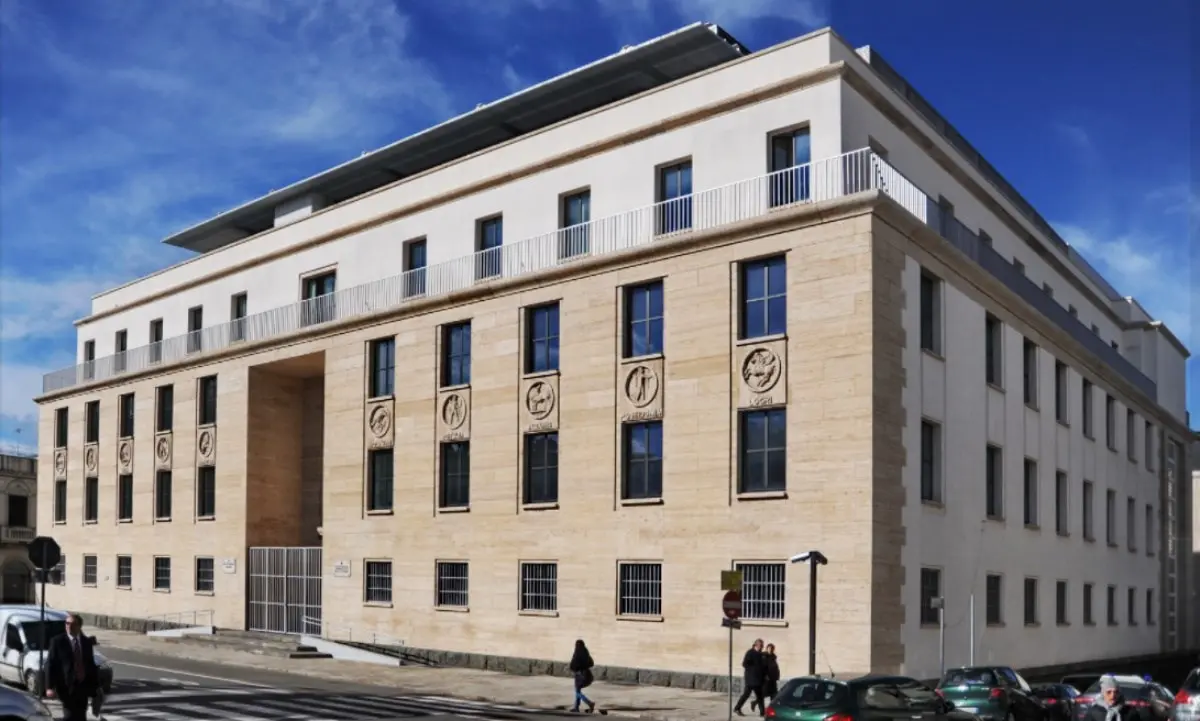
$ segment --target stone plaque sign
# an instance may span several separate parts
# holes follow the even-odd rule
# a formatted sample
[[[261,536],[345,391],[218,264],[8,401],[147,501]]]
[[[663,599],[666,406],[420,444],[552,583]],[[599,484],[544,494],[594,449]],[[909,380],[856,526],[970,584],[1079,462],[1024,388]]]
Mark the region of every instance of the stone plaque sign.
[[[118,461],[118,471],[122,474],[128,474],[132,473],[133,467],[134,451],[133,440],[128,438],[119,440],[117,453]]]
[[[665,392],[664,361],[660,358],[623,363],[620,368],[618,378],[618,410],[620,423],[657,420],[663,417]]]
[[[778,406],[787,404],[787,351],[785,338],[762,343],[751,343],[739,346],[735,355],[737,365],[734,370],[739,383],[739,408],[746,408]]]
[[[548,374],[526,379],[522,382],[520,400],[521,422],[523,431],[527,433],[550,432],[558,429],[559,421],[559,374]]]
[[[161,470],[170,470],[172,467],[173,453],[172,440],[172,432],[168,431],[157,434],[154,447],[155,465],[156,469]]]
[[[438,393],[436,409],[438,429],[437,434],[439,442],[465,441],[470,439],[471,419],[471,394],[469,388],[458,388]]]
[[[197,434],[196,454],[198,466],[211,466],[215,465],[216,438],[216,430],[215,426],[206,426],[198,429]]]
[[[66,480],[67,472],[67,454],[66,449],[56,449],[54,452],[53,463],[55,480]]]
[[[390,399],[367,403],[365,418],[365,430],[367,447],[372,450],[376,449],[391,448],[394,444],[394,418],[393,414],[394,402]]]
[[[344,560],[338,560],[333,563],[333,576],[336,578],[347,578],[351,577],[352,571],[352,565],[350,561]]]
[[[97,477],[99,468],[98,455],[98,444],[93,443],[85,446],[84,451],[84,459],[85,477],[92,478]]]
[[[226,574],[236,574],[237,562],[236,558],[223,558],[221,562],[222,571]]]

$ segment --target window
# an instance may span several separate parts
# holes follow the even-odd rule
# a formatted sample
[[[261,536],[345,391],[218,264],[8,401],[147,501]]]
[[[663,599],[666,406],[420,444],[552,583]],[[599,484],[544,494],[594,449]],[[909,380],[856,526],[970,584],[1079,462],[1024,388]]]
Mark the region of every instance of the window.
[[[625,292],[625,319],[623,356],[629,358],[664,353],[664,288],[661,280],[627,288]]]
[[[941,467],[941,426],[931,421],[922,420],[921,425],[921,500],[938,503],[942,502]]]
[[[191,353],[200,351],[203,347],[202,339],[203,319],[203,306],[198,306],[189,309],[188,313],[187,352]]]
[[[85,379],[90,380],[94,378],[95,368],[95,340],[86,340],[83,345],[83,370]]]
[[[441,480],[440,507],[449,508],[468,507],[470,498],[470,460],[469,441],[442,443],[441,456]]]
[[[1036,460],[1026,458],[1024,462],[1023,488],[1024,510],[1023,516],[1024,524],[1029,527],[1035,527],[1039,526],[1038,467]]]
[[[370,604],[392,604],[392,561],[368,560],[364,562],[364,602]]]
[[[1116,605],[1116,593],[1117,589],[1115,585],[1109,585],[1107,588],[1107,616],[1107,623],[1114,626],[1118,624]]]
[[[215,580],[214,559],[210,557],[196,557],[195,564],[194,589],[196,593],[207,594],[213,593],[215,589]]]
[[[171,587],[171,559],[168,557],[156,556],[154,559],[154,570],[153,587],[155,591],[169,591]]]
[[[118,400],[119,412],[119,438],[131,438],[134,434],[135,412],[134,393],[128,393],[120,396]]]
[[[1147,625],[1151,626],[1155,625],[1155,612],[1154,593],[1153,589],[1147,589],[1145,592],[1145,616]]]
[[[1108,545],[1116,545],[1116,539],[1117,533],[1116,524],[1117,520],[1116,501],[1116,492],[1112,490],[1106,490],[1106,541]]]
[[[557,612],[557,564],[552,562],[521,562],[520,567],[520,590],[519,611],[548,613]]]
[[[525,479],[523,493],[525,504],[543,504],[556,503],[558,499],[558,461],[559,445],[557,431],[548,433],[530,434],[525,436]]]
[[[68,444],[69,420],[68,409],[64,407],[55,410],[55,449],[61,449],[66,448]]]
[[[94,523],[98,521],[99,490],[99,483],[98,478],[86,478],[85,485],[84,523]],[[14,497],[10,497],[10,504],[12,499]]]
[[[205,466],[197,469],[196,507],[198,519],[205,520],[215,518],[216,494],[216,483],[215,466]]]
[[[150,343],[149,348],[150,362],[154,363],[161,361],[162,357],[163,329],[163,321],[161,318],[150,321],[149,328],[149,335]]]
[[[1094,525],[1093,521],[1094,513],[1094,487],[1091,481],[1083,481],[1082,501],[1081,505],[1083,518],[1083,536],[1086,541],[1094,541]]]
[[[1146,421],[1144,425],[1144,447],[1145,465],[1148,470],[1154,470],[1154,427],[1150,421]]]
[[[97,583],[97,557],[94,555],[84,555],[82,567],[82,584],[86,586],[95,586]]]
[[[1067,424],[1069,421],[1068,410],[1069,406],[1068,397],[1068,379],[1067,366],[1060,361],[1056,361],[1055,366],[1055,397],[1056,419],[1059,423]]]
[[[168,470],[160,470],[156,472],[155,485],[155,520],[160,521],[170,521],[172,514],[172,472]]]
[[[752,620],[763,620],[780,621],[786,619],[786,563],[735,563],[735,570],[742,572],[742,618]]]
[[[811,189],[810,167],[811,157],[811,138],[809,128],[773,135],[770,139],[771,152],[770,157],[770,199],[771,207],[777,207],[810,199]]]
[[[786,257],[776,256],[771,258],[741,263],[740,295],[741,299],[740,338],[747,339],[783,334],[787,330],[786,307],[787,303],[786,270]]]
[[[1023,376],[1024,402],[1029,406],[1035,409],[1039,407],[1038,398],[1038,348],[1036,344],[1025,338],[1023,345]]]
[[[1134,552],[1137,550],[1136,518],[1137,514],[1137,506],[1136,501],[1131,495],[1127,500],[1127,546],[1129,551]]]
[[[29,512],[29,497],[22,495],[15,495],[11,492],[8,497],[8,506],[7,513],[8,525],[12,527],[27,528],[31,526]]]
[[[1105,405],[1106,443],[1110,450],[1116,450],[1116,401],[1111,395],[1107,395]]]
[[[1024,624],[1027,626],[1034,626],[1039,624],[1038,593],[1038,581],[1034,578],[1026,578],[1024,581]]]
[[[643,423],[627,424],[622,427],[623,434],[624,468],[622,494],[623,499],[653,499],[662,497],[663,436],[661,420]]]
[[[527,309],[528,322],[526,356],[526,373],[536,373],[559,369],[559,306],[557,302]]]
[[[231,296],[230,306],[230,340],[235,342],[244,340],[246,337],[246,320],[248,308],[248,297],[247,293],[243,292]]]
[[[160,386],[156,390],[156,419],[155,428],[156,432],[165,432],[173,430],[173,385]]]
[[[116,331],[114,339],[114,371],[119,373],[126,369],[126,352],[128,348],[128,335],[127,330],[122,330]]]
[[[51,569],[47,577],[47,582],[56,585],[66,585],[66,559],[64,556],[56,566]]]
[[[671,233],[690,229],[692,225],[692,165],[689,160],[681,163],[659,168],[658,179],[657,229],[660,234]]]
[[[501,215],[478,221],[476,227],[476,244],[477,248],[476,263],[476,280],[482,280],[496,277],[501,274],[503,266],[503,220]]]
[[[392,511],[394,498],[394,449],[376,449],[368,452],[367,511],[372,512]]]
[[[333,320],[336,316],[336,270],[305,277],[302,282],[302,289],[301,324],[305,326],[327,322]]]
[[[1137,626],[1136,601],[1136,590],[1133,586],[1127,589],[1127,624],[1131,626]]]
[[[786,410],[781,408],[767,410],[741,411],[740,416],[740,434],[739,493],[772,492],[786,491]]]
[[[986,518],[1000,520],[1004,518],[1004,509],[1002,451],[998,446],[987,445],[986,454],[986,484],[985,488],[986,502]]]
[[[1055,482],[1055,516],[1056,534],[1063,536],[1069,535],[1069,487],[1067,473],[1057,470]]]
[[[1126,449],[1129,460],[1136,463],[1137,459],[1137,451],[1136,434],[1137,430],[1136,413],[1133,409],[1127,409],[1126,416]]]
[[[986,382],[999,388],[1003,387],[1002,369],[1003,335],[1003,325],[1000,320],[988,313],[985,320],[985,338]]]
[[[628,562],[621,562],[618,569],[618,616],[662,616],[662,563]]]
[[[1094,585],[1091,583],[1085,583],[1083,587],[1083,621],[1085,625],[1094,625],[1093,602],[1093,595]]]
[[[991,625],[1001,625],[1003,621],[1002,577],[1000,575],[988,574],[986,578],[985,590],[986,594],[986,624]]]
[[[117,504],[118,512],[117,517],[119,522],[127,522],[132,521],[133,515],[133,504],[134,500],[133,477],[131,474],[123,474],[118,477],[117,496]]]
[[[941,295],[942,281],[923,269],[920,276],[920,337],[921,349],[937,354],[941,354]]]
[[[940,621],[941,609],[936,602],[941,600],[941,569],[923,568],[920,571],[920,624],[925,625],[937,625]]]
[[[99,441],[100,419],[100,401],[90,401],[85,406],[85,443],[96,443]]]
[[[467,321],[443,327],[442,368],[442,387],[465,385],[471,383],[471,323]]]
[[[1145,551],[1148,556],[1153,556],[1155,553],[1155,534],[1154,511],[1152,505],[1148,504],[1145,507],[1144,533],[1145,535]]]
[[[1093,388],[1092,383],[1085,378],[1082,382],[1082,431],[1084,436],[1090,439],[1094,439],[1094,428],[1093,397],[1092,399]]]
[[[117,588],[128,589],[132,586],[132,560],[130,556],[126,555],[117,555],[117,565],[116,584]]]
[[[395,341],[393,337],[372,341],[369,345],[370,356],[369,397],[374,398],[390,396],[394,394],[395,370]]]
[[[63,480],[56,480],[54,488],[54,500],[53,511],[55,523],[65,523],[67,519],[67,481]]]
[[[436,605],[442,607],[455,607],[464,608],[468,607],[469,595],[469,571],[467,562],[444,562],[438,561],[436,565]]]
[[[427,262],[427,251],[426,240],[422,238],[409,241],[404,245],[403,267],[404,271],[403,290],[404,297],[420,296],[426,293]]]
[[[585,255],[589,252],[590,192],[586,190],[561,197],[560,205],[560,224],[558,254],[563,259],[581,255]]]
[[[1063,626],[1069,625],[1068,616],[1068,588],[1067,581],[1059,580],[1056,584],[1056,625]]]
[[[198,414],[197,423],[201,425],[208,425],[217,423],[217,395],[218,391],[217,376],[213,375],[201,378],[199,382]]]

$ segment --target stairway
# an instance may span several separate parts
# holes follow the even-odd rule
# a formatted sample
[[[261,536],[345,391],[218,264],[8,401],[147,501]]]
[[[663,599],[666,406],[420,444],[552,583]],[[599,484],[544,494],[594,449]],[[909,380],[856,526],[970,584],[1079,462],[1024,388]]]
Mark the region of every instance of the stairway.
[[[154,637],[161,642],[189,646],[222,649],[273,657],[295,659],[323,659],[332,658],[331,654],[320,652],[315,647],[299,643],[295,636],[223,629],[217,629],[213,635],[194,635]]]

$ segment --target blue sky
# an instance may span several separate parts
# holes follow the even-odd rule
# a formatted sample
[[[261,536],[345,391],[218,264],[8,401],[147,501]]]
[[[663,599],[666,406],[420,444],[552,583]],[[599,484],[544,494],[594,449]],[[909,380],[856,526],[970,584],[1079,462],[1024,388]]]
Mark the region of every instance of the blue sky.
[[[829,24],[855,45],[872,44],[933,103],[1124,294],[1133,295],[1200,354],[1200,251],[1200,139],[1190,83],[1200,81],[1200,49],[1188,46],[1200,19],[1187,0],[1136,3],[1055,1],[955,2],[944,0],[183,0],[0,0],[0,444],[32,446],[37,440],[33,403],[43,372],[74,363],[72,321],[86,314],[91,294],[181,260],[186,254],[158,242],[172,231],[508,93],[696,20],[717,21],[752,49],[759,49]],[[1200,362],[1191,362],[1189,408],[1200,419]]]

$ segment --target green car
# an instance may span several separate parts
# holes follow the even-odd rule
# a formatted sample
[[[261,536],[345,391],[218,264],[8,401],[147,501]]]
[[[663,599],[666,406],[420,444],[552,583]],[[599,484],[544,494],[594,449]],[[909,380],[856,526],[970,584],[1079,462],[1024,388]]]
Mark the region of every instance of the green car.
[[[938,685],[937,693],[957,708],[977,715],[988,721],[1044,721],[1048,714],[1046,707],[1036,696],[1029,684],[1012,668],[1004,666],[981,666],[950,669]]]
[[[817,677],[803,677],[790,679],[783,685],[766,710],[765,717],[790,721],[921,721],[979,721],[974,715],[955,710],[954,706],[938,696],[934,690],[912,678],[896,676],[879,676],[871,675],[844,681]]]

